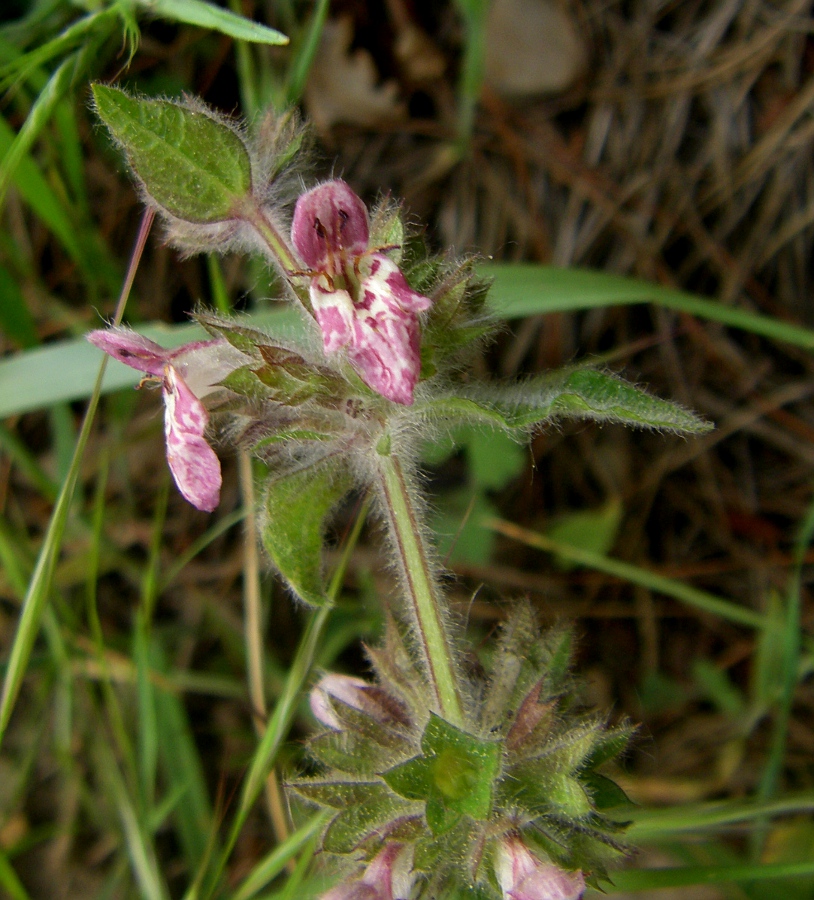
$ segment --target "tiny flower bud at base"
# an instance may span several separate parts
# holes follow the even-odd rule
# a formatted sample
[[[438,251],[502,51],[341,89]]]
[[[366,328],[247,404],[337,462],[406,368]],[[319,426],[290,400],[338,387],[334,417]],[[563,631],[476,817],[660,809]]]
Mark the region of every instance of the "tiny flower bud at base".
[[[409,900],[414,882],[413,861],[413,850],[411,846],[389,841],[368,866],[360,879],[332,888],[320,900]]]
[[[551,862],[545,863],[529,851],[520,837],[512,836],[501,841],[498,851],[495,870],[505,900],[580,900],[585,890],[584,879],[581,872],[567,872]]]

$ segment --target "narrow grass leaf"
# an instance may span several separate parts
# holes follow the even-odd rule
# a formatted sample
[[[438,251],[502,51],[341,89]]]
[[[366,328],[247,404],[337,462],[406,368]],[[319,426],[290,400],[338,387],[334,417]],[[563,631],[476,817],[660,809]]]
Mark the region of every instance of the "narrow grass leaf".
[[[287,863],[310,841],[316,837],[331,817],[332,813],[323,813],[312,818],[260,861],[255,866],[233,895],[232,900],[250,900],[264,888],[285,869]]]
[[[321,42],[322,34],[329,10],[330,0],[318,0],[311,15],[305,36],[294,49],[294,52],[287,75],[286,101],[288,106],[301,102],[308,75]]]
[[[312,613],[304,631],[281,692],[252,760],[242,788],[237,812],[226,843],[213,874],[205,887],[196,896],[196,900],[207,900],[215,889],[236,842],[254,804],[262,791],[268,774],[285,739],[301,698],[301,693],[310,674],[328,622],[341,588],[350,558],[359,538],[369,507],[369,501],[366,501],[342,550],[339,562],[334,572],[327,592],[328,602]],[[189,893],[184,900],[191,900]]]
[[[814,537],[814,502],[809,508],[801,526],[794,552],[795,564],[791,576],[785,604],[786,613],[782,642],[783,647],[782,656],[783,665],[779,672],[779,701],[776,707],[768,758],[761,777],[757,793],[759,799],[765,801],[770,799],[777,789],[785,757],[786,744],[795,690],[797,686],[801,651],[802,570],[806,551]],[[756,859],[761,849],[765,832],[765,823],[761,823],[761,827],[755,830],[752,845],[753,855]]]
[[[13,642],[0,698],[0,740],[1,744],[24,677],[29,657],[39,630],[40,621],[50,592],[55,568],[79,473],[80,465],[97,407],[104,368],[103,362],[97,379],[97,383],[87,409],[69,471],[60,490],[24,600],[20,620]]]
[[[0,207],[3,204],[6,192],[22,160],[26,157],[45,126],[51,119],[57,106],[70,88],[86,71],[88,62],[95,56],[97,46],[95,42],[70,55],[59,65],[37,97],[23,125],[6,151],[0,164]]]
[[[696,885],[712,885],[814,876],[814,859],[800,862],[694,866],[651,869],[631,869],[614,872],[612,886],[603,885],[603,892],[609,894],[631,891],[655,890]]]
[[[485,526],[493,529],[506,536],[531,546],[556,555],[577,564],[603,572],[673,598],[705,612],[751,628],[762,629],[765,624],[764,616],[727,600],[689,586],[676,580],[665,577],[629,563],[556,541],[545,535],[522,528],[511,523],[496,519],[489,519],[484,522]]]
[[[768,818],[782,816],[809,815],[814,813],[814,792],[802,792],[766,802],[754,800],[731,800],[676,806],[660,809],[633,808],[624,810],[624,819],[633,821],[625,833],[632,843],[644,843],[649,841],[660,840],[683,833],[714,829],[723,829],[742,823],[750,823],[764,817]]]
[[[15,83],[26,80],[41,66],[58,56],[69,51],[81,43],[87,46],[108,35],[118,17],[116,8],[108,8],[85,16],[68,26],[57,36],[21,54],[0,67],[0,91],[5,91]]]
[[[217,845],[212,848],[211,843],[216,827],[202,762],[195,741],[187,713],[179,696],[159,688],[155,693],[159,758],[164,779],[171,792],[183,792],[182,798],[173,811],[173,817],[177,825],[177,832],[187,867],[190,872],[196,872],[203,866],[212,850],[218,851]],[[153,641],[153,655],[163,672],[164,659],[160,647]]]
[[[283,45],[288,43],[288,38],[280,32],[259,23],[254,22],[242,16],[201,0],[136,0],[139,6],[146,9],[151,14],[163,18],[219,32],[240,41],[274,45]]]
[[[0,886],[10,900],[31,900],[26,890],[8,859],[4,851],[0,847]]]
[[[39,340],[35,324],[30,312],[26,301],[17,281],[4,267],[0,267],[0,328],[10,340],[24,348],[29,348],[37,345]]]
[[[792,324],[729,307],[707,299],[661,287],[645,281],[597,272],[518,264],[484,264],[479,271],[494,281],[492,305],[497,316],[504,319],[557,312],[650,302],[808,349],[814,348],[814,331]],[[81,338],[42,348],[38,348],[0,362],[0,418],[41,408],[62,400],[76,400],[88,396],[95,376],[98,353]],[[295,337],[302,330],[302,319],[292,307],[283,307],[246,318],[252,326],[277,328]],[[154,324],[138,329],[142,333],[167,346],[177,346],[188,340],[200,339],[206,335],[198,326],[184,325],[171,327]],[[25,172],[35,180],[27,187],[26,198],[31,203],[39,197],[38,188],[50,195],[56,205],[55,212],[63,216],[64,228],[70,236],[71,227],[47,185],[28,159],[29,166],[21,166],[18,177]],[[111,365],[103,389],[107,392],[135,385],[139,377],[130,369],[118,363]],[[0,154],[5,140],[14,135],[0,118]],[[49,227],[47,218],[35,208]]]
[[[651,303],[701,318],[720,322],[728,326],[809,349],[814,349],[814,331],[800,325],[757,314],[678,290],[654,284],[645,280],[590,270],[560,268],[530,264],[508,264],[493,263],[479,265],[477,274],[494,280],[491,296],[492,305],[500,318],[514,318],[556,312],[566,312],[632,304]]]
[[[154,850],[142,827],[116,761],[103,739],[97,742],[98,759],[97,764],[103,778],[107,785],[119,816],[131,865],[142,895],[147,900],[168,900],[168,893],[162,881]]]
[[[69,255],[80,265],[84,265],[84,255],[73,224],[61,203],[37,166],[29,156],[25,156],[15,164],[15,174],[14,185],[24,200],[48,228],[52,231]],[[0,116],[0,159],[4,160],[14,144],[16,135],[4,119]],[[93,379],[85,379],[85,395],[89,392]]]

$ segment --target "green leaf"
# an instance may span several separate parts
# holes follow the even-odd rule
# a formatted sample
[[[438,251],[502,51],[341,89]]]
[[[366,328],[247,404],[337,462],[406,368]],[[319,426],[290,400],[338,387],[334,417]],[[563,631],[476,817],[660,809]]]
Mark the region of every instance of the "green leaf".
[[[396,793],[408,799],[426,801],[426,814],[428,825],[434,834],[441,834],[450,829],[465,815],[477,820],[485,820],[491,812],[493,787],[500,766],[501,746],[498,742],[482,740],[457,728],[435,714],[431,714],[429,722],[422,737],[423,756],[416,757],[389,770],[381,776]]]
[[[464,421],[486,423],[508,431],[527,430],[559,418],[584,418],[685,433],[705,433],[714,426],[678,405],[655,397],[612,374],[584,367],[559,371],[518,384],[470,386],[459,389],[457,396],[447,396],[428,402],[424,408],[432,415]]]
[[[307,779],[290,782],[289,786],[304,798],[325,807],[338,810],[365,802],[369,797],[377,794],[384,790],[384,786],[378,781],[359,782],[330,778],[326,779]]]
[[[585,762],[585,768],[593,769],[615,758],[626,749],[635,730],[633,727],[624,724],[616,728],[609,730],[603,730],[597,733],[595,741]]]
[[[346,854],[352,852],[357,846],[374,833],[380,830],[382,826],[404,814],[404,801],[391,795],[377,803],[370,799],[364,804],[347,809],[339,813],[330,824],[323,837],[323,849],[330,853]]]
[[[299,468],[268,479],[265,501],[266,524],[263,530],[264,544],[274,564],[293,592],[305,602],[318,607],[325,602],[325,589],[322,576],[322,551],[325,520],[332,509],[352,487],[353,481],[345,461],[336,455],[328,455],[302,464]]]
[[[348,732],[327,732],[311,739],[308,744],[311,754],[320,762],[326,766],[352,775],[371,776],[386,769],[392,761],[392,751],[384,748],[372,741]]]
[[[5,268],[0,267],[0,327],[7,337],[23,347],[32,347],[39,343],[36,327],[22,292],[17,282]]]
[[[280,32],[230,11],[200,0],[137,0],[139,5],[146,8],[152,15],[218,32],[238,40],[273,45],[283,45],[288,43],[288,38]]]
[[[172,215],[187,222],[212,223],[233,218],[240,204],[251,189],[251,161],[246,147],[237,132],[203,106],[187,105],[167,100],[134,98],[115,88],[97,84],[92,87],[97,112],[126,153],[136,175],[155,202]]]
[[[599,810],[614,809],[620,807],[630,807],[632,803],[622,788],[608,777],[592,772],[581,775],[580,779],[590,792],[595,808]]]

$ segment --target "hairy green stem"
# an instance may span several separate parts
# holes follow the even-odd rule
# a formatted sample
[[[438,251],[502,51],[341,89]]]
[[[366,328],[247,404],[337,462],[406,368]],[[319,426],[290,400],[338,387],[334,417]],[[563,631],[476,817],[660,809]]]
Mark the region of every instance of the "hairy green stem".
[[[253,227],[269,249],[289,279],[299,268],[297,261],[291,251],[287,242],[261,207],[252,200],[249,200],[241,211],[240,216]]]
[[[451,723],[459,727],[465,725],[451,642],[446,630],[442,610],[442,599],[431,570],[426,547],[418,523],[418,514],[409,494],[400,462],[396,456],[379,454],[378,459],[386,508],[389,516],[394,546],[399,557],[408,599],[412,607],[416,636],[423,651],[428,675],[441,715]]]

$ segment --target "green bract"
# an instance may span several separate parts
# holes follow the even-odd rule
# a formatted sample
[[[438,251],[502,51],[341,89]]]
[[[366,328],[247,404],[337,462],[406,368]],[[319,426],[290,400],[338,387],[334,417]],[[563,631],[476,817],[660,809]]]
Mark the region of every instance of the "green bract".
[[[252,187],[251,159],[243,141],[234,129],[202,105],[164,100],[134,98],[119,89],[96,84],[93,91],[97,112],[125,152],[136,176],[146,192],[160,209],[181,220],[193,223],[214,223],[233,218]]]

